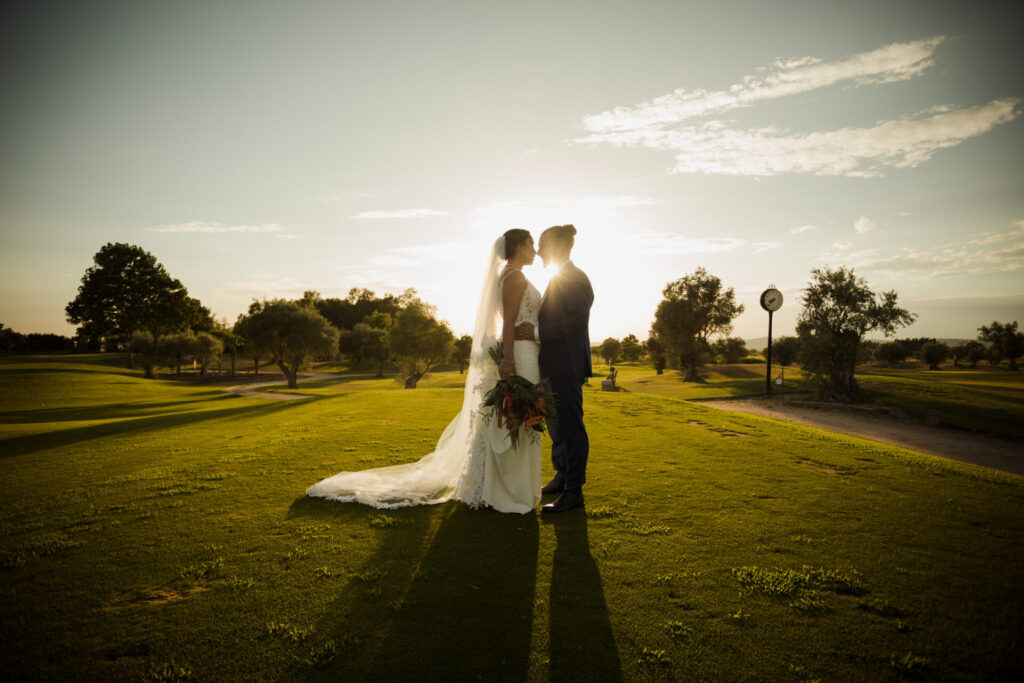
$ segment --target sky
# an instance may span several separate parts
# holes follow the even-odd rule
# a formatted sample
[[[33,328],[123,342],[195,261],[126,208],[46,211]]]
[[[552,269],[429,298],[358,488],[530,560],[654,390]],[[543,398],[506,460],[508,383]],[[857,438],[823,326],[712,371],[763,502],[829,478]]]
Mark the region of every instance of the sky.
[[[732,333],[747,338],[765,337],[768,319],[757,300],[767,286],[780,288],[786,300],[774,317],[774,337],[792,333],[813,268],[850,267],[875,291],[893,290],[918,319],[898,336],[975,338],[979,324],[1024,318],[1024,52],[1010,2],[520,2],[105,2],[3,3],[0,25],[0,322],[18,331],[74,334],[63,315],[95,253],[107,242],[128,242],[148,250],[217,317],[232,323],[254,298],[299,298],[306,289],[343,298],[353,286],[395,294],[413,286],[459,334],[470,332],[490,243],[505,230],[573,223],[578,231],[572,260],[594,283],[591,340],[647,333],[666,284],[703,266],[746,306]],[[538,261],[525,272],[542,290],[550,274]]]

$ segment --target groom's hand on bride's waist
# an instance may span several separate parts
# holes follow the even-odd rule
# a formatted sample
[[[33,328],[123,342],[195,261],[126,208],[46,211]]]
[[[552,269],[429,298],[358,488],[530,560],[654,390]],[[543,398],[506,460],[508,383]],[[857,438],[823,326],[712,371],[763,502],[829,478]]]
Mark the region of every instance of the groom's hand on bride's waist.
[[[515,340],[528,340],[533,341],[535,340],[534,329],[534,325],[528,322],[524,322],[516,326],[515,331]]]

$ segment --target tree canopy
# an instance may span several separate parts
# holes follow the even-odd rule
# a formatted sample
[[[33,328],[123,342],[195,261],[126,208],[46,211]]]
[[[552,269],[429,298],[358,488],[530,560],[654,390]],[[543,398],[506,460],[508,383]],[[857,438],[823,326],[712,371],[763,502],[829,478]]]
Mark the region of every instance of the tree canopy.
[[[705,362],[709,352],[708,337],[717,334],[728,334],[732,329],[732,320],[744,312],[744,306],[736,304],[733,288],[723,289],[721,280],[701,267],[694,272],[668,284],[663,291],[664,299],[658,304],[652,329],[655,335],[665,346],[666,356],[671,364],[674,359],[684,371],[684,381],[698,381],[697,368]]]
[[[281,299],[253,303],[250,307],[249,314],[239,319],[234,328],[235,333],[244,339],[246,349],[268,358],[283,371],[290,388],[297,387],[297,372],[315,357],[336,357],[339,335],[339,331],[311,306]]]
[[[155,336],[188,330],[210,330],[214,324],[210,311],[188,295],[187,289],[176,279],[171,277],[155,257],[138,246],[122,243],[107,243],[94,257],[94,265],[86,270],[75,298],[65,308],[67,319],[70,323],[79,325],[79,337],[105,338],[108,342],[127,343],[132,332],[145,330]]]
[[[406,388],[415,388],[419,380],[423,378],[434,365],[446,361],[452,353],[454,337],[447,324],[435,318],[433,308],[415,297],[395,314],[393,324],[388,334],[389,347],[398,369],[398,379],[404,382]]]
[[[1018,331],[1018,322],[1004,323],[993,321],[992,325],[979,327],[979,339],[990,342],[998,356],[1009,360],[1009,370],[1017,370],[1016,359],[1024,354],[1024,333]]]
[[[897,294],[894,290],[875,295],[862,277],[857,277],[852,269],[841,267],[835,270],[827,268],[812,270],[812,280],[803,291],[803,307],[798,317],[797,326],[804,369],[814,373],[820,382],[823,397],[856,400],[866,398],[853,375],[862,338],[869,331],[880,331],[888,337],[898,328],[911,323],[917,316],[897,305]]]

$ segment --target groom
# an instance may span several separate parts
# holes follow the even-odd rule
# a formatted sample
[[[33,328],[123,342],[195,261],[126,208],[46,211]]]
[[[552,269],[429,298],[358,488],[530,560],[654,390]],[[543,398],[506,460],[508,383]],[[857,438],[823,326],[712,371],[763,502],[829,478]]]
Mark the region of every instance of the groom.
[[[582,387],[585,378],[592,376],[591,353],[588,327],[590,310],[594,296],[589,278],[569,260],[576,230],[573,225],[552,226],[541,234],[537,249],[546,267],[554,266],[556,271],[549,283],[542,300],[536,329],[531,323],[523,323],[516,327],[516,338],[540,342],[539,363],[542,377],[547,378],[556,400],[557,416],[547,418],[548,431],[552,440],[552,460],[556,475],[542,490],[543,494],[562,493],[556,501],[543,507],[541,513],[557,513],[583,506],[584,500],[582,491],[590,443],[583,420]]]

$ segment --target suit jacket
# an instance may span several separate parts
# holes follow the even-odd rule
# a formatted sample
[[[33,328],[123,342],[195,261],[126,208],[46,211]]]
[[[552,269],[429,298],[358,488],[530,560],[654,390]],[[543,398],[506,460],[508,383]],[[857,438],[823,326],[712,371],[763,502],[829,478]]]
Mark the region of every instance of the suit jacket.
[[[581,379],[592,376],[591,352],[588,326],[590,309],[594,298],[592,287],[587,275],[567,261],[548,284],[539,312],[538,323],[540,342],[539,362],[542,377],[550,379]]]

